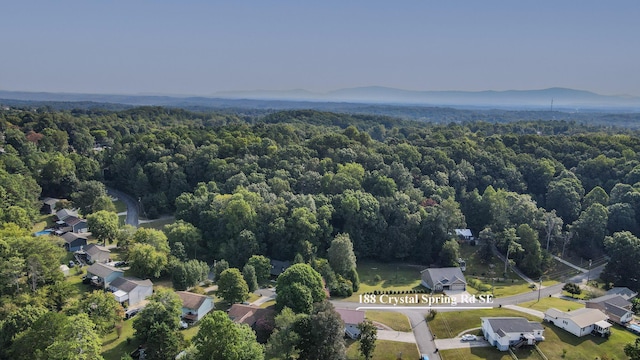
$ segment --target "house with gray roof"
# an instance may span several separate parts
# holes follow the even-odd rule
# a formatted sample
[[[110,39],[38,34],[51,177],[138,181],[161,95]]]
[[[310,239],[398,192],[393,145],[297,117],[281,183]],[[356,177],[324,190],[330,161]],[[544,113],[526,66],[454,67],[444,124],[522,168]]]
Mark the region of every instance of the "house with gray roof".
[[[80,251],[83,247],[87,246],[87,237],[71,232],[68,232],[60,236],[64,241],[63,246],[67,251],[71,252]]]
[[[609,335],[612,325],[608,321],[608,316],[598,309],[588,308],[584,308],[568,312],[563,312],[554,308],[550,308],[545,312],[544,321],[563,329],[573,334],[578,337],[581,337],[593,333],[604,337]]]
[[[41,212],[45,214],[54,214],[56,213],[55,206],[60,200],[61,199],[55,198],[47,197],[42,200],[43,204],[42,209],[41,207]]]
[[[108,289],[110,284],[115,280],[120,277],[124,277],[124,271],[101,263],[95,263],[87,268],[87,276],[90,276],[92,279],[92,284],[96,286],[102,287],[104,289]]]
[[[112,291],[117,301],[121,303],[128,302],[130,307],[138,304],[153,294],[153,283],[149,280],[143,280],[132,277],[118,277],[109,284],[108,288]]]
[[[291,266],[291,262],[287,261],[274,260],[270,260],[271,269],[270,272],[271,275],[276,277],[283,273],[287,268]]]
[[[90,263],[104,263],[109,262],[111,255],[110,250],[105,247],[94,244],[90,244],[83,248],[83,250],[87,257],[87,261]]]
[[[630,301],[635,298],[638,294],[638,293],[626,287],[613,287],[613,288],[607,291],[605,295],[618,295],[629,301]]]
[[[501,351],[506,351],[511,347],[518,348],[525,345],[535,345],[538,341],[542,341],[545,339],[543,335],[544,329],[542,323],[530,321],[525,318],[519,317],[481,317],[482,332],[484,336],[492,346],[496,346]]]
[[[448,290],[466,290],[467,283],[463,274],[459,267],[449,267],[445,268],[430,268],[426,269],[421,272],[422,285],[431,290],[436,292]]]
[[[176,292],[181,299],[183,304],[182,309],[182,318],[189,321],[195,322],[201,319],[214,308],[214,302],[212,298],[208,296],[193,293],[185,291],[178,291]]]
[[[632,303],[622,296],[614,294],[606,295],[587,301],[585,305],[587,308],[598,309],[608,316],[610,320],[623,326],[633,320]]]

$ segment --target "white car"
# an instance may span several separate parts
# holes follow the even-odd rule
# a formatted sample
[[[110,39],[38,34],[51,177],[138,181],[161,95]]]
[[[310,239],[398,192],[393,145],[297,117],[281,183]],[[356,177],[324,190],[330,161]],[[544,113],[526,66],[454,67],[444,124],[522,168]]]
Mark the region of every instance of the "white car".
[[[188,323],[184,321],[180,321],[179,326],[182,329],[187,329],[188,327]]]
[[[477,339],[478,338],[474,335],[470,334],[466,334],[461,337],[462,342],[463,341],[476,341]]]

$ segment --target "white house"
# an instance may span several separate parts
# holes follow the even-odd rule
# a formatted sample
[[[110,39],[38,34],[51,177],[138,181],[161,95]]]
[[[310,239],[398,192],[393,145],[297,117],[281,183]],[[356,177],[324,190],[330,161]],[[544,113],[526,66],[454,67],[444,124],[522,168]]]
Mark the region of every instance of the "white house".
[[[474,240],[474,237],[471,230],[469,229],[454,229],[455,234],[462,240],[468,240],[466,241]]]
[[[496,346],[501,351],[507,351],[512,346],[517,348],[524,345],[533,345],[537,342],[545,339],[543,335],[544,327],[539,322],[533,322],[521,317],[482,317],[481,320],[482,329],[484,336],[492,346]]]
[[[550,308],[545,313],[544,320],[579,337],[593,333],[604,337],[610,335],[610,329],[612,325],[607,321],[609,317],[598,309],[584,308],[568,312],[563,312],[554,308]]]
[[[426,269],[421,272],[422,285],[433,291],[456,290],[466,290],[466,281],[464,275],[459,267],[449,267],[447,268],[430,268]]]
[[[183,303],[182,312],[182,318],[193,322],[201,320],[207,313],[214,309],[214,303],[212,298],[208,296],[193,293],[184,291],[179,291],[175,293],[177,293],[181,299]]]
[[[149,280],[143,280],[131,277],[118,277],[109,284],[109,288],[113,293],[117,301],[122,303],[128,300],[129,306],[134,306],[153,294],[153,283]]]

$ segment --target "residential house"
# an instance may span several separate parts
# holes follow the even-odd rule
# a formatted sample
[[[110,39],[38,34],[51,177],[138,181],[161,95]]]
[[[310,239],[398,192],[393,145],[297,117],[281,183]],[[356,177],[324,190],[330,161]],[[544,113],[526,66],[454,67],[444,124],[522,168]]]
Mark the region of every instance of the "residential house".
[[[289,267],[292,265],[289,261],[271,260],[270,259],[271,269],[270,274],[273,276],[277,277],[278,276],[282,273]]]
[[[153,283],[149,280],[143,280],[132,277],[118,277],[109,284],[109,288],[113,293],[117,301],[121,303],[128,301],[129,306],[134,306],[153,294]]]
[[[124,271],[101,263],[95,263],[87,268],[87,276],[90,276],[92,279],[92,284],[99,286],[105,289],[108,289],[110,284],[116,279],[124,276]]]
[[[536,342],[545,340],[543,335],[544,329],[543,325],[538,322],[533,322],[521,317],[481,317],[482,332],[484,336],[492,346],[496,346],[501,351],[506,351],[512,346],[516,348],[526,345],[535,345]]]
[[[56,213],[55,206],[60,200],[61,199],[47,197],[42,200],[43,204],[41,211],[43,214],[47,214],[49,215],[54,214]]]
[[[87,238],[72,232],[68,232],[60,236],[64,241],[63,245],[66,251],[73,252],[83,249],[83,247],[87,246]]]
[[[105,263],[109,262],[111,255],[110,250],[105,247],[94,244],[90,244],[83,248],[83,250],[87,257],[87,261],[90,263]]]
[[[608,321],[608,316],[598,309],[584,308],[568,312],[563,312],[554,308],[550,308],[545,313],[544,320],[579,337],[591,334],[603,336],[609,336],[611,325]]]
[[[201,320],[207,313],[214,309],[214,303],[211,297],[184,291],[178,291],[177,293],[183,302],[182,313],[182,318],[193,322]]]
[[[357,339],[360,335],[360,331],[357,326],[365,320],[365,313],[362,311],[353,310],[349,309],[335,309],[345,324],[345,335],[352,339]]]
[[[614,287],[606,292],[606,295],[618,295],[622,296],[626,300],[630,301],[635,298],[638,294],[638,293],[626,287]]]
[[[79,217],[78,213],[76,210],[70,209],[61,209],[56,212],[56,216],[58,220],[58,225],[63,225],[65,220],[69,217]]]
[[[256,325],[259,321],[264,320],[271,318],[272,320],[275,315],[275,311],[273,309],[256,307],[256,306],[240,304],[233,304],[228,311],[229,318],[236,323],[245,324],[249,325],[253,329],[255,330]]]
[[[62,209],[56,212],[56,216],[58,219],[57,223],[60,228],[68,228],[67,231],[72,231],[76,233],[82,233],[88,231],[88,227],[86,219],[79,218],[77,211],[68,209]]]
[[[586,302],[586,307],[600,310],[609,317],[609,320],[624,326],[633,319],[632,303],[619,295],[611,294],[592,299]]]
[[[421,271],[422,285],[433,291],[458,290],[466,290],[466,281],[464,275],[459,267],[449,267],[445,268],[429,268]]]

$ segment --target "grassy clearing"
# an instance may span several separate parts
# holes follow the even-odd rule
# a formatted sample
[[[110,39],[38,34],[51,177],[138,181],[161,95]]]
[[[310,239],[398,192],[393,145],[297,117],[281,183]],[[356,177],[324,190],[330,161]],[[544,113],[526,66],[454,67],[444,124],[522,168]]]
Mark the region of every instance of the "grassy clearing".
[[[536,310],[541,311],[545,311],[550,308],[554,308],[558,309],[562,311],[569,311],[578,309],[586,307],[585,305],[580,303],[559,298],[553,297],[540,298],[542,299],[539,301],[534,301],[523,303],[517,305],[519,306]]]
[[[160,218],[162,219],[153,220],[150,222],[141,223],[140,222],[139,227],[156,229],[159,230],[163,230],[164,226],[167,225],[172,224],[176,221],[174,216],[170,216],[172,217]]]
[[[399,331],[408,332],[412,331],[411,326],[406,316],[400,313],[388,311],[366,311],[366,318],[372,321],[381,323],[388,326],[394,330]]]
[[[579,271],[554,259],[549,265],[542,275],[543,279],[551,280],[555,280],[557,284],[557,282],[563,282],[567,279],[580,273]]]
[[[373,360],[385,360],[408,359],[417,359],[419,356],[417,346],[414,344],[398,342],[382,340],[376,340],[376,347],[373,356]],[[347,343],[347,359],[352,360],[357,360],[364,359],[359,350],[358,341],[348,340]]]
[[[268,308],[272,307],[275,308],[275,304],[276,304],[275,300],[270,300],[260,305],[260,308]]]
[[[130,353],[137,348],[138,342],[134,339],[133,320],[127,320],[122,322],[122,333],[119,339],[115,330],[105,336],[103,340],[102,354],[105,360],[119,360],[124,355]]]
[[[119,213],[125,212],[127,211],[127,207],[125,203],[124,202],[120,200],[115,200],[117,201],[113,201],[113,203],[116,209],[116,212]]]
[[[508,316],[528,318],[530,320],[539,321],[539,319],[531,315],[508,309],[497,308],[495,309],[487,309],[464,311],[438,312],[435,319],[427,318],[428,324],[432,332],[439,338],[453,338],[458,334],[468,329],[481,327],[480,318],[483,317]]]
[[[475,347],[473,348],[464,348],[447,350],[443,350],[439,352],[440,355],[443,360],[482,360],[486,359],[499,360],[512,360],[508,353],[499,351],[495,348],[491,347]]]
[[[538,344],[540,348],[549,359],[579,360],[586,359],[601,359],[605,358],[614,359],[626,359],[623,349],[626,344],[634,342],[637,336],[619,326],[614,325],[611,336],[607,339],[589,335],[579,338],[561,329],[551,326],[545,326],[545,341]]]
[[[423,268],[419,266],[403,264],[393,264],[365,261],[359,263],[357,268],[361,283],[358,293],[346,298],[347,301],[358,301],[359,294],[377,291],[397,291],[420,290],[425,289],[420,285],[421,281],[420,272]]]

